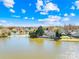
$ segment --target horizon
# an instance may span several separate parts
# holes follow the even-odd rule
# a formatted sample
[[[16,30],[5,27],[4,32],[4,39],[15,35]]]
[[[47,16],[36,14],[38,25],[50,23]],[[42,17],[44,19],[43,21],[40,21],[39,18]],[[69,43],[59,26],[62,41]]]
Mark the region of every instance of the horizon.
[[[47,26],[42,25],[36,26],[4,26],[0,25],[0,27],[41,27],[39,26],[46,27],[60,27],[71,26],[79,26],[79,25],[75,25],[67,24],[68,25],[59,26],[61,25],[57,25],[53,26],[55,25],[49,26],[51,25]]]

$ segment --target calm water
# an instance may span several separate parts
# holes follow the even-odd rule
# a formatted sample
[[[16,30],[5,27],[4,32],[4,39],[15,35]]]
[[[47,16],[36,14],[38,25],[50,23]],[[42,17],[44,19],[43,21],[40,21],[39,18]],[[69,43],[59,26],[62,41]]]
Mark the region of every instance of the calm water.
[[[4,38],[0,39],[0,59],[79,59],[79,42],[56,42],[46,39],[39,39],[41,38],[37,39],[30,39],[24,36],[13,36],[9,38]]]

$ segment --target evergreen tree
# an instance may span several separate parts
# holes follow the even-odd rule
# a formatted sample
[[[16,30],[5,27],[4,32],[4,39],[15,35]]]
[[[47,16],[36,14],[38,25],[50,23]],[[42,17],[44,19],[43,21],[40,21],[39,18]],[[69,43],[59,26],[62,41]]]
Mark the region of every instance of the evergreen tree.
[[[42,36],[44,33],[43,27],[42,26],[38,27],[38,29],[36,31],[36,35],[38,36]]]

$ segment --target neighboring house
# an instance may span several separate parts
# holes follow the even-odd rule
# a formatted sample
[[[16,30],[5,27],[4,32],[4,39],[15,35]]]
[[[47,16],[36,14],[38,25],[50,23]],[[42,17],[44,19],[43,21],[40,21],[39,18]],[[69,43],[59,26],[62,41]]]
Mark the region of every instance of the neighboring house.
[[[55,32],[49,30],[45,30],[45,35],[47,35],[50,39],[50,37],[54,38],[55,36]]]
[[[72,37],[74,37],[79,38],[79,30],[75,30],[71,32]]]

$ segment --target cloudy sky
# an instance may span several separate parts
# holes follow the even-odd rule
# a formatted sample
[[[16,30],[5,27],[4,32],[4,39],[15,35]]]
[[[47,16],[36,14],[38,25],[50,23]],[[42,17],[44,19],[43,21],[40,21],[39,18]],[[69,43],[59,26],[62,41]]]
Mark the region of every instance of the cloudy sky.
[[[79,25],[79,0],[0,0],[0,25],[7,26],[38,26],[42,25],[46,26],[53,25],[57,25],[72,24]]]

